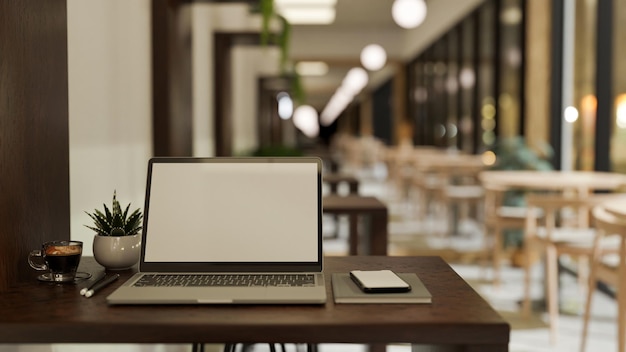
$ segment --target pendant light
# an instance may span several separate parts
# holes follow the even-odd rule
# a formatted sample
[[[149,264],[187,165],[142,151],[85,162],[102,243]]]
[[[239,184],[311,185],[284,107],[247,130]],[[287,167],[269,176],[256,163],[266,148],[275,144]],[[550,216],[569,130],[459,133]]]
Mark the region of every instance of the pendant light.
[[[424,0],[395,0],[392,6],[392,16],[395,22],[401,27],[407,29],[415,28],[421,24],[422,24],[425,19],[427,12],[427,7]]]

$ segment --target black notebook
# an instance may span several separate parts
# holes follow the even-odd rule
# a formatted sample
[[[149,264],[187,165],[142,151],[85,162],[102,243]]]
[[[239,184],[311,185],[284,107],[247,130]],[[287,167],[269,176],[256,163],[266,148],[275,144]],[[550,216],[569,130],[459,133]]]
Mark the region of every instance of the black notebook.
[[[335,303],[349,303],[366,304],[389,303],[406,303],[423,304],[432,302],[432,296],[428,290],[416,274],[412,273],[397,273],[403,280],[410,284],[412,291],[397,293],[365,293],[358,287],[350,277],[348,273],[334,273],[331,278],[334,300]]]

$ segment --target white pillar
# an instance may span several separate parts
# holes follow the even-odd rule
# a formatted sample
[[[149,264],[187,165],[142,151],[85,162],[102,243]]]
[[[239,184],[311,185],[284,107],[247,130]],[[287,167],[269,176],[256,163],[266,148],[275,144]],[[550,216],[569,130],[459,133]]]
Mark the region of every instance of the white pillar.
[[[573,99],[574,79],[574,71],[575,21],[575,1],[564,1],[563,14],[563,40],[562,47],[563,51],[562,62],[562,95],[560,120],[562,129],[561,132],[561,169],[565,171],[572,170],[573,164],[573,156],[574,152],[573,147],[573,124],[564,120],[564,112],[566,107],[574,105]]]

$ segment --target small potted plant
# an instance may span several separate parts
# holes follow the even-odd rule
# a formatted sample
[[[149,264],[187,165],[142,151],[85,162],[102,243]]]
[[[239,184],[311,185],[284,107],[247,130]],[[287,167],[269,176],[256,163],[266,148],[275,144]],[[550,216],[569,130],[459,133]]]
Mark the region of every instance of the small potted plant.
[[[96,209],[92,213],[86,212],[93,221],[93,226],[85,225],[88,228],[96,232],[93,243],[93,251],[94,259],[100,264],[106,268],[112,270],[122,270],[127,269],[133,266],[138,262],[139,258],[141,243],[141,234],[143,214],[139,208],[130,213],[130,202],[123,211],[116,197],[116,191],[113,192],[112,205],[110,209],[104,204],[104,212]]]

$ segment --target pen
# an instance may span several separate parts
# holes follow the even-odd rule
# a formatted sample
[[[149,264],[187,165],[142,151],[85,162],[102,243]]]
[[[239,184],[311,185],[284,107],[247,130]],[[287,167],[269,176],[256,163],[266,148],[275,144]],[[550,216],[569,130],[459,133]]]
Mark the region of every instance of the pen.
[[[96,292],[105,287],[119,278],[119,274],[113,274],[113,275],[105,277],[104,279],[100,281],[92,287],[85,293],[85,297],[88,298],[94,295]]]
[[[106,272],[104,271],[103,271],[88,285],[81,289],[79,293],[84,296],[87,291],[93,287],[106,276]]]

